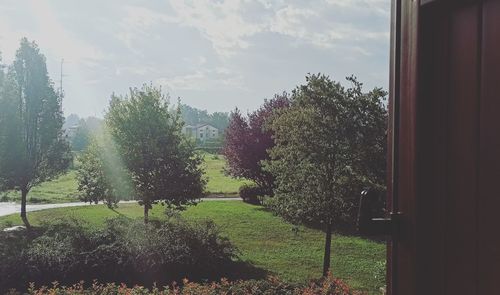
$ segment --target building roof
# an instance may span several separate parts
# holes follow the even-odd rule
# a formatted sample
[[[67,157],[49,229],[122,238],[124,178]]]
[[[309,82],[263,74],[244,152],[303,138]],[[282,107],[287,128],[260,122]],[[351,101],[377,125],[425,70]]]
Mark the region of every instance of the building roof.
[[[192,128],[197,129],[207,126],[209,126],[216,129],[219,129],[215,127],[210,124],[206,123],[200,123],[202,124],[190,125],[186,125],[185,128]]]

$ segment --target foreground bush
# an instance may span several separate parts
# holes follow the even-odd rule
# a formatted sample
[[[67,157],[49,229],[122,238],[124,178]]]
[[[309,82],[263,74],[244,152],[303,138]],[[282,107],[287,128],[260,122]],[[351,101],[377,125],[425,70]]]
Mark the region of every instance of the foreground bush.
[[[304,286],[287,283],[272,277],[265,280],[251,280],[230,282],[224,279],[219,282],[202,284],[189,282],[186,279],[181,286],[174,284],[169,287],[161,288],[153,287],[151,290],[146,288],[137,286],[130,288],[125,285],[109,284],[101,284],[95,283],[86,288],[84,284],[80,283],[69,287],[60,286],[56,283],[50,288],[45,287],[37,288],[32,284],[27,294],[38,295],[50,295],[54,294],[63,295],[115,294],[160,295],[246,295],[254,294],[273,295],[313,295],[317,294],[328,295],[351,295],[358,294],[351,290],[346,284],[339,280],[330,276],[325,279],[313,281]],[[17,291],[10,291],[10,295],[19,294]]]
[[[244,202],[256,205],[260,205],[261,203],[261,198],[266,195],[265,191],[261,188],[254,184],[245,184],[239,187],[239,195],[243,200]]]
[[[67,284],[72,284],[81,280],[90,281],[97,279],[104,282],[122,282],[131,284],[152,285],[154,281],[162,285],[186,277],[193,279],[220,279],[220,272],[230,267],[235,256],[235,249],[226,238],[221,238],[215,224],[209,221],[201,222],[195,225],[186,222],[179,217],[172,217],[165,221],[156,221],[146,225],[141,221],[119,218],[108,221],[104,228],[99,230],[89,230],[89,226],[73,220],[46,225],[31,232],[4,233],[0,232],[0,294],[10,288],[25,289],[28,282],[34,282],[39,285],[57,281]]]

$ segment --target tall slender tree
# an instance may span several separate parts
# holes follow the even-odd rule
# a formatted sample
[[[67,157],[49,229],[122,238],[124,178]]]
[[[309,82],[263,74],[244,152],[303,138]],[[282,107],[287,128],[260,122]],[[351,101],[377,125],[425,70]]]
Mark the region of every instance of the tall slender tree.
[[[323,275],[327,274],[330,268],[330,255],[333,226],[348,218],[355,204],[353,196],[357,198],[361,188],[365,185],[382,187],[384,182],[385,166],[385,136],[386,112],[383,102],[386,93],[379,88],[365,94],[361,90],[361,84],[354,78],[347,78],[353,85],[349,88],[345,88],[340,84],[323,75],[311,75],[306,77],[307,83],[296,88],[292,96],[292,105],[271,121],[270,127],[274,134],[275,145],[270,152],[271,160],[267,162],[265,168],[276,177],[275,197],[271,202],[271,208],[280,215],[293,222],[323,225],[325,232],[325,244],[323,268]]]
[[[0,130],[0,178],[3,184],[3,189],[10,189],[19,190],[21,194],[21,217],[26,227],[30,227],[26,212],[27,195],[33,186],[56,177],[66,170],[72,160],[69,145],[63,135],[62,127],[64,119],[61,106],[62,94],[56,92],[48,75],[45,58],[41,53],[37,45],[23,38],[12,66],[10,66],[8,72],[0,98],[0,120],[6,123]]]
[[[169,101],[160,89],[145,84],[141,89],[131,89],[130,94],[124,97],[113,97],[106,117],[106,121],[111,134],[116,142],[123,160],[131,175],[140,204],[144,206],[144,222],[148,223],[148,213],[154,203],[161,201],[175,208],[182,208],[186,205],[193,204],[195,199],[200,198],[203,194],[205,183],[202,169],[200,171],[201,157],[195,154],[194,147],[181,133],[182,123],[180,116],[180,111],[173,113],[169,110]]]

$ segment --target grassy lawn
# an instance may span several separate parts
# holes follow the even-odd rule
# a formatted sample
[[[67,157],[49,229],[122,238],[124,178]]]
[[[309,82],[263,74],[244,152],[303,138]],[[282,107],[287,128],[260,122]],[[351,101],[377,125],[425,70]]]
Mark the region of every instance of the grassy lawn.
[[[182,215],[192,220],[208,218],[214,220],[220,227],[222,231],[241,251],[240,258],[245,261],[287,280],[295,282],[302,282],[310,278],[318,278],[321,274],[324,236],[322,232],[308,228],[300,227],[298,233],[292,230],[293,226],[274,216],[260,207],[251,205],[238,201],[215,201],[202,203],[185,211]],[[385,260],[385,245],[358,237],[335,235],[332,246],[332,269],[334,276],[344,279],[355,289],[367,291],[371,294],[379,294],[378,288],[381,284],[374,277],[377,262]],[[69,217],[84,219],[94,226],[99,226],[107,218],[122,215],[139,219],[142,215],[142,208],[134,204],[122,204],[114,212],[101,205],[81,207],[53,209],[29,213],[29,217],[32,223],[36,225],[44,221]],[[20,218],[16,215],[0,217],[0,228],[13,225],[21,224]],[[155,206],[151,214],[153,218],[162,218],[163,210],[161,206]]]
[[[70,170],[69,172],[54,180],[40,184],[32,189],[28,195],[28,203],[34,204],[37,203],[55,203],[74,202],[79,201],[78,196],[76,174],[76,170]],[[237,196],[240,185],[250,182],[245,180],[237,180],[225,175],[222,171],[225,164],[225,159],[221,156],[215,156],[207,153],[203,155],[205,162],[203,165],[206,173],[206,177],[208,177],[207,190],[208,194],[213,194],[229,196]],[[20,192],[10,191],[6,193],[0,193],[0,202],[20,202]]]
[[[51,181],[43,183],[33,188],[28,195],[28,203],[53,203],[74,202],[79,201],[77,195],[78,193],[77,189],[78,185],[76,178],[76,170],[70,170],[69,172]],[[0,194],[1,201],[9,201],[20,202],[20,192],[16,191],[10,191],[4,194]]]
[[[235,196],[238,194],[238,190],[241,185],[247,183],[251,182],[247,180],[235,179],[228,176],[223,173],[223,169],[226,163],[224,156],[205,153],[203,155],[205,163],[203,167],[208,178],[207,188],[206,189],[208,193],[213,194],[221,194],[227,196]]]

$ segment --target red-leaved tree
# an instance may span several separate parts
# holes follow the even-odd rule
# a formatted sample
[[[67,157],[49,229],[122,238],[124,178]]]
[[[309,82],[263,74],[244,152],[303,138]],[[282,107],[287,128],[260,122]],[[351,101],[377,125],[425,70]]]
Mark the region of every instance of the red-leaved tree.
[[[267,193],[272,194],[274,179],[270,173],[263,171],[261,161],[269,159],[268,150],[274,146],[274,142],[272,137],[272,133],[264,128],[266,123],[277,110],[288,107],[290,103],[289,95],[285,92],[281,94],[275,95],[273,99],[265,100],[264,104],[257,110],[248,114],[245,118],[237,108],[231,113],[229,125],[226,130],[224,146],[222,152],[227,160],[227,173],[232,176],[246,178],[252,180]]]

